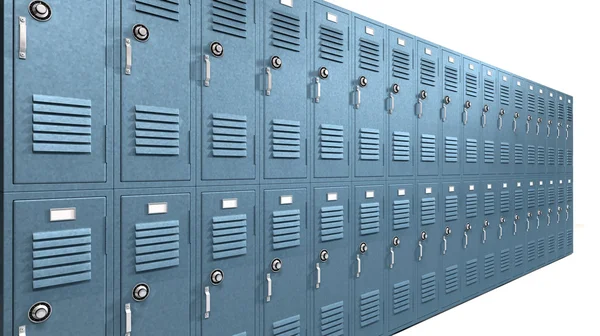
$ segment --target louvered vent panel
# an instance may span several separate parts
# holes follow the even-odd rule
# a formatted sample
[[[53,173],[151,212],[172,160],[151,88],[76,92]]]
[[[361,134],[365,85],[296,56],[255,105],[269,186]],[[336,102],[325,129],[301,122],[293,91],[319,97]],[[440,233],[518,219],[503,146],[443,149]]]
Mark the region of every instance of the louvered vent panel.
[[[406,311],[410,309],[411,305],[411,293],[410,282],[409,280],[394,284],[393,289],[393,314],[399,314]]]
[[[459,286],[458,265],[452,265],[454,266],[447,267],[445,270],[445,294],[449,294],[458,290]]]
[[[272,215],[273,235],[273,249],[277,250],[282,249],[295,247],[300,245],[300,228],[301,212],[297,209],[292,210],[280,211],[274,211]]]
[[[344,127],[340,125],[321,124],[320,129],[320,158],[324,160],[344,160]]]
[[[543,258],[545,254],[545,239],[543,238],[539,238],[537,244],[537,257],[539,258]]]
[[[556,106],[554,100],[552,100],[552,99],[548,101],[548,117],[550,118],[554,118],[556,113]]]
[[[379,73],[380,69],[381,47],[379,43],[365,39],[361,38],[359,41],[359,67],[362,69]]]
[[[508,86],[504,85],[500,85],[500,103],[505,106],[507,107],[510,106],[510,90]]]
[[[573,165],[573,151],[569,149],[567,149],[566,152],[566,165],[571,166]]]
[[[509,164],[510,162],[510,144],[505,142],[501,142],[500,155],[500,163],[503,164]]]
[[[523,92],[520,90],[515,90],[515,107],[518,109],[523,109]]]
[[[288,318],[277,321],[272,324],[273,332],[272,336],[299,336],[301,332],[301,326],[300,315],[296,315]]]
[[[478,161],[478,143],[476,139],[466,139],[466,162],[469,163],[477,163]]]
[[[180,261],[179,256],[179,246],[180,242],[179,225],[179,220],[148,223],[139,223],[135,225],[135,238],[136,263],[135,268],[137,273],[148,271],[178,266]]]
[[[564,232],[559,232],[557,238],[557,246],[559,251],[564,249],[565,243],[565,236]]]
[[[320,311],[321,324],[321,331],[320,335],[325,336],[340,336],[344,334],[344,301],[340,301],[333,304],[322,307]]]
[[[271,42],[273,46],[295,52],[300,52],[301,44],[301,20],[298,16],[291,14],[275,11],[273,10],[271,18]]]
[[[494,192],[486,192],[484,198],[484,213],[486,216],[495,214],[495,197]]]
[[[528,207],[531,208],[535,207],[536,203],[536,198],[535,190],[534,188],[530,188],[529,190],[528,188]]]
[[[549,187],[548,192],[548,205],[552,206],[555,202],[556,201],[555,196],[555,188],[551,187]]]
[[[508,271],[510,268],[510,249],[505,249],[501,251],[500,262],[500,272],[502,273]]]
[[[424,275],[421,278],[421,303],[426,303],[436,299],[437,294],[436,273],[432,272]]]
[[[435,61],[431,61],[427,59],[422,58],[420,62],[420,80],[421,84],[433,87],[437,86],[436,85],[437,64]]]
[[[468,218],[472,218],[477,216],[478,214],[478,195],[476,194],[467,194],[466,199],[466,217]]]
[[[514,157],[515,164],[523,164],[523,145],[521,144],[515,144],[515,148]]]
[[[446,66],[445,69],[444,73],[445,79],[444,84],[445,90],[452,92],[458,92],[459,82],[458,71],[455,67]]]
[[[393,132],[393,161],[408,162],[410,161],[410,134],[406,132]]]
[[[547,164],[551,166],[555,165],[556,158],[555,155],[555,149],[556,148],[550,147],[546,150],[548,151],[547,158]]]
[[[537,109],[538,115],[544,115],[545,113],[545,108],[546,110],[545,104],[545,100],[543,97],[539,96],[537,99]]]
[[[548,238],[548,253],[551,254],[555,253],[556,251],[556,240],[554,235],[550,235]]]
[[[541,208],[542,207],[545,205],[545,189],[541,187],[540,186],[537,190],[537,206]]]
[[[484,162],[489,164],[493,164],[495,161],[494,153],[495,149],[495,146],[494,141],[485,141],[484,144]]]
[[[321,221],[320,228],[321,226],[321,241],[325,242],[343,239],[344,235],[344,208],[343,204],[338,206],[334,206],[322,207],[320,215]]]
[[[565,190],[563,186],[559,186],[558,189],[558,202],[559,204],[563,204],[565,200]]]
[[[179,0],[136,0],[135,9],[137,11],[146,14],[174,21],[179,21]]]
[[[246,38],[247,30],[247,4],[246,0],[212,0],[212,28],[214,31],[240,38]]]
[[[367,161],[376,161],[380,159],[380,131],[377,129],[360,128],[360,159]]]
[[[484,276],[486,279],[494,276],[495,274],[495,255],[496,254],[493,253],[486,255],[484,261]]]
[[[527,96],[528,101],[527,102],[527,110],[530,115],[535,116],[536,110],[535,99],[535,95],[534,95],[531,93],[530,92]]]
[[[236,158],[243,157],[247,157],[247,147],[248,143],[247,134],[247,117],[242,115],[222,114],[212,114],[212,152],[214,157],[231,157]]]
[[[458,138],[454,137],[445,137],[445,162],[454,163],[458,162]]]
[[[37,95],[33,95],[33,152],[38,153],[61,153],[88,154],[92,152],[92,134],[91,101],[89,100],[52,96]]]
[[[528,145],[527,160],[528,164],[530,164],[531,165],[536,163],[536,147],[533,145]]]
[[[451,196],[446,196],[445,201],[445,220],[446,222],[458,220],[458,196],[454,195]]]
[[[492,102],[496,101],[495,100],[495,84],[493,80],[488,79],[484,79],[484,97],[485,101]]]
[[[216,216],[212,218],[213,223],[212,226],[213,258],[215,260],[243,255],[247,253],[247,214],[238,214],[240,215]]]
[[[515,210],[522,210],[524,206],[524,199],[523,190],[521,189],[516,189],[514,198],[515,206],[514,204]]]
[[[421,225],[430,225],[435,224],[436,216],[436,200],[433,196],[428,198],[422,198],[421,203]]]
[[[407,198],[402,200],[395,200],[393,206],[393,226],[394,230],[410,228],[410,202]]]
[[[529,241],[527,247],[527,258],[528,262],[531,262],[535,260],[536,256],[536,242],[534,241]]]
[[[397,50],[395,48],[392,52],[392,75],[396,78],[398,78],[406,81],[410,81],[411,61],[411,55],[403,51]]]
[[[466,80],[466,95],[472,97],[476,98],[478,95],[478,76],[472,73],[468,73],[467,72],[465,82]]]
[[[557,153],[557,164],[563,166],[565,163],[565,158],[564,149],[560,148],[558,148]]]
[[[510,195],[509,191],[505,190],[502,190],[500,194],[500,211],[503,212],[508,212],[510,209]]]
[[[374,202],[372,203],[365,203],[361,204],[360,209],[360,231],[361,235],[366,235],[378,233],[380,229],[380,202]]]
[[[545,147],[543,146],[538,146],[537,153],[537,164],[540,165],[544,165],[545,163]]]
[[[568,203],[572,203],[573,201],[573,188],[571,184],[567,185],[567,201]]]
[[[324,59],[338,63],[344,63],[346,47],[344,31],[335,28],[321,25],[320,27],[319,44],[319,56]]]
[[[465,263],[465,282],[467,286],[473,285],[477,283],[478,281],[478,269],[477,265],[478,261],[477,259],[473,259],[468,261]]]
[[[92,249],[91,228],[43,232],[39,232],[33,233],[33,289],[40,289],[50,287],[72,284],[91,280],[92,273],[91,254]]]
[[[178,156],[180,151],[180,125],[179,110],[175,109],[151,106],[136,105],[135,108],[136,129],[135,133],[136,149],[136,155],[142,155]]]
[[[360,295],[360,323],[361,327],[365,327],[375,323],[380,320],[380,290],[376,290]]]
[[[299,121],[285,120],[272,120],[272,152],[273,158],[282,159],[300,159],[301,143],[301,134],[300,123]]]
[[[515,256],[514,263],[515,267],[518,267],[522,265],[523,263],[523,245],[517,245],[515,248]]]
[[[572,105],[567,105],[567,120],[568,122],[572,122],[573,120],[573,109]]]
[[[564,120],[565,116],[564,104],[563,103],[559,103],[558,106],[558,112],[557,114],[559,119]]]
[[[567,243],[567,248],[571,249],[573,246],[573,232],[572,230],[568,230],[566,234],[567,238],[566,237]]]
[[[421,162],[436,162],[436,136],[428,134],[421,134]]]

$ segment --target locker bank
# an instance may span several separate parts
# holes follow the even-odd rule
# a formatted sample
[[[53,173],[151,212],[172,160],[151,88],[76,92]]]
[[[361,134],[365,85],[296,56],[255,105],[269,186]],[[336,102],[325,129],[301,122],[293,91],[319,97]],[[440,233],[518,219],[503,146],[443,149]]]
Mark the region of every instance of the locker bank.
[[[2,334],[24,336],[92,335],[287,336],[389,336],[573,253],[573,97],[415,36],[319,0],[124,0],[120,1],[4,0],[4,53],[2,224]]]

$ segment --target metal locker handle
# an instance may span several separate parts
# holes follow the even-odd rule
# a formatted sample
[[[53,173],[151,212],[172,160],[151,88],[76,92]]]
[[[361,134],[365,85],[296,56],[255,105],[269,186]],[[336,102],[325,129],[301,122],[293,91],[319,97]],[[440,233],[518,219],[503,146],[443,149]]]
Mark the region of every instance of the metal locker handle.
[[[447,106],[448,105],[444,104],[442,106],[442,121],[445,122],[447,118]]]
[[[319,103],[320,102],[321,94],[321,83],[319,77],[315,78],[316,87],[317,89],[317,93],[315,99],[315,103]]]
[[[540,130],[540,126],[539,123],[536,123],[536,135],[539,135]]]
[[[482,114],[482,127],[485,128],[487,124],[487,119],[486,114],[484,111]]]
[[[205,316],[204,314],[205,319],[208,319],[210,317],[211,305],[211,298],[210,289],[207,285],[207,287],[205,287],[205,298],[206,296],[205,305]]]
[[[500,231],[499,234],[499,240],[501,240],[503,236],[503,229],[502,224],[499,224]]]
[[[272,89],[272,77],[271,68],[267,66],[266,71],[267,77],[267,81],[266,96],[270,96]]]
[[[547,138],[551,137],[550,136],[550,131],[551,133],[550,126],[551,125],[547,125]]]
[[[445,255],[447,250],[447,240],[445,236],[443,238],[444,246],[443,255]]]
[[[126,75],[130,75],[131,74],[132,62],[132,53],[131,40],[128,38],[125,39],[126,53],[126,62],[125,73]]]
[[[392,269],[395,263],[395,253],[393,247],[390,247],[391,260],[390,269]]]
[[[537,217],[537,228],[535,229],[539,229],[540,223],[539,214]]]
[[[567,127],[566,132],[566,138],[568,141],[569,135],[569,130]]]
[[[26,18],[22,16],[19,16],[19,50],[18,55],[19,59],[26,59],[27,47],[27,31]]]
[[[560,136],[560,129],[557,125],[557,140]]]
[[[321,278],[321,273],[320,264],[318,263],[316,263],[317,277],[316,289],[320,288]]]
[[[360,108],[361,100],[361,95],[360,86],[357,85],[356,88],[356,96],[357,102],[356,100],[355,108],[358,109]]]
[[[487,233],[485,227],[483,229],[483,244],[485,244],[487,240]]]
[[[555,223],[559,224],[560,222],[560,212],[557,211],[557,222]]]
[[[395,109],[395,99],[393,93],[391,93],[389,94],[390,100],[390,105],[389,114],[393,114],[393,113]]]
[[[565,223],[566,222],[567,222],[569,218],[569,211],[567,208],[566,213]]]
[[[467,232],[464,232],[465,239],[465,243],[464,248],[466,249],[468,245],[468,236]]]
[[[530,228],[530,222],[528,218],[526,220],[527,224],[527,228],[526,232],[529,232]]]
[[[204,57],[206,69],[205,70],[205,78],[204,85],[205,87],[209,87],[210,86],[211,74],[211,66],[210,57],[209,55],[205,55],[205,57]]]
[[[20,326],[19,329],[19,336],[26,336],[26,326]]]
[[[526,123],[526,134],[528,134],[530,130],[530,124],[528,120]]]
[[[516,133],[517,127],[517,120],[515,119],[513,119],[513,132]]]
[[[468,109],[465,108],[463,114],[463,123],[465,126],[468,122]]]
[[[423,106],[422,99],[419,98],[417,103],[418,109],[417,115],[419,119],[422,117],[423,113]]]
[[[131,336],[132,326],[132,316],[131,307],[129,303],[125,304],[126,323],[125,330],[125,336]]]
[[[499,118],[499,122],[498,129],[501,130],[503,126],[503,118],[500,114]]]
[[[516,237],[517,233],[517,223],[515,219],[514,224],[514,231],[513,235],[515,235]]]
[[[420,252],[419,257],[419,261],[421,261],[423,256],[423,246],[420,240],[418,244],[419,246]]]
[[[358,278],[360,277],[361,269],[361,262],[360,255],[357,254],[356,258],[357,260],[357,272],[356,277]]]
[[[269,272],[266,277],[267,281],[267,296],[266,301],[269,302],[270,302],[272,294],[272,282],[271,277]]]
[[[551,221],[551,217],[550,214],[547,214],[547,226],[550,226]]]

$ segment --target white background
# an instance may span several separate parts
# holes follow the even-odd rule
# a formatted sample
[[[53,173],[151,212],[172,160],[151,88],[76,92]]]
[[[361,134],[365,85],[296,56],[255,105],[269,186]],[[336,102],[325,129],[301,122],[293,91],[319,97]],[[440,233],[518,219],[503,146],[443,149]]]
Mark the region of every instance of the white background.
[[[600,233],[594,220],[600,209],[599,178],[600,166],[596,166],[600,143],[593,136],[600,136],[600,59],[597,46],[600,41],[600,18],[598,10],[591,9],[595,1],[555,1],[507,0],[499,1],[349,0],[326,0],[332,3],[399,29],[570,95],[574,96],[574,165],[574,194],[575,254],[402,332],[401,336],[458,335],[464,336],[549,335],[600,335],[599,316],[600,282],[597,276],[600,265]]]

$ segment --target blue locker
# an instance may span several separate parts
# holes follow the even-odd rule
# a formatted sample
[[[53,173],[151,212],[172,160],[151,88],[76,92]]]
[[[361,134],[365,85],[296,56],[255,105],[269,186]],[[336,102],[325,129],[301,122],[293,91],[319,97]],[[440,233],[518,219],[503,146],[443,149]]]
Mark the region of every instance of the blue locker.
[[[335,335],[348,335],[351,324],[350,313],[352,303],[349,299],[350,285],[350,260],[349,248],[352,235],[350,229],[350,188],[346,185],[337,185],[335,186],[320,186],[313,189],[313,223],[312,235],[314,244],[311,249],[310,262],[312,268],[310,286],[313,300],[311,312],[314,323],[312,331],[307,334],[322,336]]]
[[[567,128],[566,111],[567,100],[563,93],[557,92],[557,136],[556,143],[557,141],[557,157],[556,155],[557,175],[563,177],[566,170],[566,161],[565,163],[566,152],[567,134],[570,129]]]
[[[557,209],[557,194],[558,180],[555,179],[556,175],[552,175],[548,176],[547,195],[546,194],[547,207],[545,210],[547,231],[546,235],[547,239],[546,243],[547,259],[547,263],[551,263],[557,260],[558,256],[557,251],[557,235],[558,221],[557,214],[559,213]]]
[[[549,137],[551,119],[549,117],[547,110],[546,88],[536,83],[532,84],[536,98],[536,107],[539,124],[539,128],[536,130],[537,138],[537,166],[536,164],[538,174],[542,174],[546,173],[546,149],[547,147],[546,142]]]
[[[443,231],[440,224],[438,211],[439,195],[440,191],[437,183],[432,182],[430,183],[419,183],[417,195],[418,203],[417,218],[420,226],[416,236],[417,242],[416,254],[417,266],[417,288],[415,297],[417,312],[417,319],[422,320],[435,314],[439,308],[439,279],[441,276],[438,272],[438,264],[442,254],[442,249],[440,245]]]
[[[388,200],[386,233],[389,250],[389,255],[386,260],[388,265],[387,270],[386,310],[387,330],[390,334],[397,331],[415,322],[414,294],[415,290],[415,273],[414,252],[417,246],[414,238],[418,229],[416,220],[414,216],[415,192],[413,184],[388,184]]]
[[[121,334],[162,335],[173,333],[180,335],[195,335],[191,316],[194,292],[191,282],[193,274],[193,260],[192,251],[194,242],[191,221],[193,212],[191,191],[181,191],[170,189],[168,193],[159,193],[155,190],[129,191],[115,197],[115,207],[120,210],[115,212],[115,222],[120,233],[121,248],[120,261],[120,305],[115,307],[119,311]],[[147,192],[155,194],[137,194],[133,192]]]
[[[464,143],[462,147],[464,154],[463,169],[463,174],[468,175],[478,175],[480,163],[482,159],[479,153],[483,147],[481,140],[482,137],[481,116],[480,112],[482,104],[482,98],[480,94],[480,70],[481,66],[479,62],[465,57],[463,57],[463,69],[464,73],[463,90],[463,105],[461,117],[461,121],[463,125],[463,133]]]
[[[526,155],[529,133],[531,130],[531,121],[528,120],[526,101],[524,97],[524,80],[514,75],[509,76],[511,83],[511,104],[513,115],[513,122],[512,126],[514,131],[513,174],[524,175],[527,170],[527,159]]]
[[[200,169],[198,179],[208,183],[231,181],[238,183],[255,182],[257,178],[257,156],[256,143],[258,115],[257,111],[258,103],[256,87],[257,33],[255,17],[256,2],[252,0],[242,1],[216,1],[202,0],[202,9],[201,63],[203,70],[203,78],[198,82],[201,89],[201,134],[197,145],[201,154],[197,158]]]
[[[353,16],[353,29],[354,77],[351,82],[353,86],[353,96],[354,110],[352,111],[354,123],[354,139],[355,147],[354,174],[355,178],[384,177],[384,148],[383,139],[386,139],[384,125],[386,92],[385,87],[384,50],[385,31],[383,26],[372,21],[366,20],[358,16]]]
[[[442,126],[443,147],[442,164],[442,172],[444,176],[456,175],[460,175],[461,171],[461,163],[463,154],[459,149],[462,142],[462,117],[463,107],[461,102],[462,94],[462,77],[461,72],[463,71],[461,67],[462,59],[458,54],[445,50],[442,51],[443,76],[443,83],[442,98],[440,110],[440,118]]]
[[[498,143],[499,135],[498,129],[499,119],[498,117],[500,112],[498,98],[498,76],[496,68],[486,65],[482,65],[480,74],[482,95],[482,113],[483,155],[483,160],[480,168],[483,174],[487,175],[499,173],[499,165],[500,144]]]
[[[499,209],[500,215],[498,248],[496,252],[497,265],[496,266],[498,273],[497,283],[502,284],[510,281],[512,275],[511,272],[511,259],[513,251],[514,239],[514,232],[515,216],[513,208],[514,206],[514,198],[515,196],[512,184],[512,180],[505,178],[498,180],[500,189],[499,194]]]
[[[560,173],[556,175],[557,204],[556,212],[557,250],[557,258],[563,258],[566,254],[566,234],[567,212],[566,192],[566,188],[567,182],[564,174]]]
[[[160,185],[189,184],[192,180],[192,154],[194,150],[191,140],[194,134],[191,117],[191,81],[192,75],[190,63],[191,59],[192,32],[191,27],[191,5],[163,1],[157,4],[137,3],[122,2],[121,19],[121,84],[120,143],[118,151],[120,159],[119,171],[121,183],[135,182],[146,184],[154,182]]]
[[[200,190],[198,194],[198,208],[200,212],[196,226],[201,229],[200,236],[203,243],[201,248],[197,249],[196,283],[200,284],[197,295],[201,296],[199,312],[195,315],[201,320],[201,335],[258,335],[256,315],[247,313],[249,309],[254,308],[257,301],[255,281],[256,280],[258,255],[256,240],[257,206],[257,193],[255,189],[214,189]]]
[[[348,102],[348,84],[350,80],[350,66],[349,39],[350,14],[339,9],[320,3],[315,3],[313,18],[313,36],[311,40],[313,51],[312,66],[309,71],[312,82],[312,98],[313,124],[312,129],[313,175],[315,180],[336,178],[345,179],[350,179],[350,155],[351,121]]]
[[[112,137],[110,130],[112,126],[112,93],[108,90],[113,69],[107,68],[108,26],[112,31],[112,23],[106,22],[112,14],[112,6],[104,2],[85,3],[81,2],[74,3],[60,2],[52,4],[52,18],[46,21],[35,19],[29,15],[28,5],[32,1],[16,0],[14,4],[15,22],[14,54],[13,69],[14,77],[13,111],[6,111],[5,122],[10,123],[12,130],[11,162],[5,162],[6,174],[12,171],[12,180],[4,179],[8,183],[25,186],[21,189],[58,189],[75,188],[79,184],[86,184],[87,188],[98,187],[111,182],[112,150]],[[8,149],[9,138],[5,137],[5,153]],[[93,15],[71,15],[83,12],[95,13]],[[5,7],[6,13],[14,11]],[[21,44],[25,45],[24,50],[19,49]]]
[[[568,95],[566,97],[567,102],[566,105],[566,155],[565,160],[566,164],[566,170],[567,174],[572,176],[573,172],[573,135],[572,137],[573,131],[573,97]]]
[[[527,185],[527,216],[526,221],[527,243],[525,254],[526,254],[527,273],[533,271],[536,267],[537,249],[536,251],[537,243],[537,239],[539,228],[539,220],[537,204],[537,193],[535,176],[528,176]]]
[[[565,209],[566,231],[566,255],[569,255],[573,253],[573,218],[573,174],[566,174],[566,205]]]
[[[263,215],[262,221],[265,226],[263,230],[263,271],[260,275],[263,295],[260,300],[263,311],[263,331],[261,335],[275,336],[292,335],[302,335],[306,334],[309,322],[307,311],[308,297],[307,299],[308,282],[307,257],[309,237],[307,232],[308,202],[308,191],[306,187],[291,189],[263,189],[262,201]]]
[[[414,67],[415,37],[388,27],[387,34],[389,48],[388,55],[388,79],[387,118],[388,128],[387,153],[391,153],[387,156],[388,176],[392,178],[402,176],[414,176],[414,146],[416,142],[415,129],[416,116],[413,112],[414,104],[414,94],[416,90],[416,75]]]
[[[527,223],[530,219],[527,218],[527,181],[522,176],[514,179],[511,184],[511,188],[513,192],[513,203],[514,215],[512,219],[512,234],[510,247],[513,249],[512,264],[512,274],[513,278],[523,275],[526,268],[525,249],[527,245],[527,239],[528,231],[530,228]]]
[[[443,287],[440,279],[440,309],[447,309],[457,304],[462,299],[461,282],[460,280],[462,275],[460,272],[462,251],[464,248],[464,236],[462,235],[464,228],[464,209],[459,207],[461,191],[461,183],[457,181],[441,183],[442,187],[441,195],[444,200],[443,216],[442,227],[437,229],[441,231],[442,238],[440,242],[442,250],[442,255],[439,262],[440,266],[439,272],[443,277]]]
[[[498,267],[498,255],[501,249],[501,230],[503,235],[503,230],[499,206],[500,195],[500,182],[490,180],[480,183],[483,190],[483,213],[484,217],[482,246],[480,250],[480,256],[482,259],[480,263],[480,276],[483,290],[486,291],[496,286],[499,280]]]
[[[353,260],[351,272],[354,276],[352,301],[354,301],[351,319],[353,326],[353,336],[373,336],[382,335],[384,331],[384,288],[383,267],[389,267],[385,261],[384,251],[385,245],[385,231],[382,227],[382,223],[385,223],[384,211],[385,193],[384,185],[354,185],[354,208],[353,213],[355,226],[353,234],[354,240],[350,256]]]
[[[308,101],[307,90],[308,80],[306,75],[309,58],[306,32],[307,26],[308,0],[297,0],[295,1],[271,1],[263,3],[263,30],[262,35],[264,48],[261,60],[261,85],[263,96],[262,130],[263,162],[263,179],[270,182],[279,179],[291,180],[295,179],[307,181],[308,175],[307,133],[309,125],[307,106]]]
[[[441,49],[434,45],[422,40],[418,40],[416,53],[416,58],[418,62],[418,80],[416,96],[417,100],[415,107],[415,111],[417,119],[418,140],[416,144],[417,148],[418,162],[416,168],[418,176],[437,176],[439,172],[439,163],[440,141],[439,136],[441,128],[439,121],[442,99],[442,82],[439,77],[440,71],[439,66],[441,54]]]
[[[112,283],[107,278],[112,276],[113,245],[112,240],[112,211],[106,209],[111,197],[109,193],[94,193],[86,192],[77,194],[69,193],[37,194],[38,199],[31,199],[31,195],[15,194],[7,199],[6,208],[11,214],[12,226],[14,267],[13,280],[12,308],[13,330],[10,335],[40,335],[94,334],[99,335],[112,334],[109,315],[112,308]],[[93,321],[88,320],[89,316],[95,317]],[[4,309],[11,310],[8,305]]]
[[[499,108],[496,119],[495,125],[497,129],[497,142],[499,146],[499,164],[498,173],[503,174],[513,174],[514,157],[517,129],[517,121],[519,120],[520,114],[514,111],[511,96],[512,92],[511,88],[512,80],[510,74],[502,71],[498,71],[499,92],[498,97]]]
[[[546,174],[555,176],[557,172],[557,160],[558,138],[561,136],[558,130],[559,125],[557,113],[557,100],[558,102],[557,92],[548,88],[545,91],[547,102],[546,108],[548,119],[546,126],[546,171],[545,169]]]
[[[481,184],[476,181],[464,181],[461,188],[461,209],[464,209],[464,215],[465,219],[464,224],[458,232],[462,237],[462,244],[463,248],[461,269],[462,279],[461,289],[464,300],[470,299],[478,295],[481,289],[481,284],[479,276],[479,264],[481,263],[479,251],[482,243],[482,230],[484,221],[483,216],[483,188]]]
[[[526,159],[527,165],[527,174],[532,175],[537,174],[538,170],[536,165],[537,163],[537,153],[538,141],[543,119],[537,115],[536,97],[533,83],[524,80],[522,84],[524,88],[527,110],[526,134],[528,135],[527,140]]]

